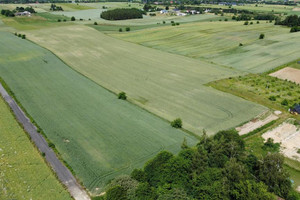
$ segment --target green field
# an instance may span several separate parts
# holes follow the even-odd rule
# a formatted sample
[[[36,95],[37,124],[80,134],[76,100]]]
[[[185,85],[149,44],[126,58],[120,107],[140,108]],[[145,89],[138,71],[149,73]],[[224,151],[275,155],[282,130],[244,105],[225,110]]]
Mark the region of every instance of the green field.
[[[51,50],[73,68],[108,89],[116,93],[123,91],[127,93],[130,101],[170,121],[178,117],[182,118],[183,122],[183,127],[197,134],[202,134],[202,130],[205,129],[211,134],[221,129],[227,129],[249,120],[266,109],[264,107],[248,102],[236,97],[202,85],[211,81],[232,76],[236,76],[243,73],[235,70],[221,67],[205,62],[144,47],[109,37],[93,29],[86,26],[69,26],[64,28],[39,30],[26,32],[29,39]],[[69,37],[62,37],[67,34]],[[90,37],[82,37],[86,35]]]
[[[1,96],[0,99],[0,156],[1,154],[0,163],[0,199],[6,200],[7,199],[24,199],[65,200],[72,200],[68,193],[55,177],[53,173],[44,161],[42,157],[34,147],[25,133],[16,121],[9,108],[4,102]]]
[[[158,152],[164,149],[175,152],[179,150],[185,136],[190,144],[195,144],[196,139],[179,130],[172,128],[169,123],[126,101],[118,100],[115,95],[74,71],[62,62],[54,55],[48,51],[26,40],[22,40],[12,34],[0,32],[0,36],[5,39],[0,41],[0,65],[0,75],[9,86],[26,110],[43,130],[49,139],[55,144],[63,159],[72,167],[80,181],[93,193],[101,192],[106,182],[117,175],[130,172],[133,168],[140,167]]]
[[[163,27],[137,31],[129,33],[110,34],[114,37],[157,49],[194,58],[207,60],[223,66],[232,67],[244,71],[256,73],[263,72],[299,58],[300,42],[300,33],[289,33],[289,28],[286,28],[261,21],[260,24],[255,24],[246,26],[241,22],[221,22],[212,22],[190,23],[173,27]],[[265,33],[265,39],[261,40],[258,39],[261,33]],[[241,42],[244,46],[238,46]]]

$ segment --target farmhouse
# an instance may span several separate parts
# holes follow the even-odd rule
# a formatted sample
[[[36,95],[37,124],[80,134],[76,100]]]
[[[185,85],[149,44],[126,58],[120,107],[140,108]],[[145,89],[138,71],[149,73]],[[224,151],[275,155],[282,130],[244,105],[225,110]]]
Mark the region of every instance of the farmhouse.
[[[29,16],[30,18],[31,14],[31,13],[27,11],[23,11],[25,12],[19,12],[15,13],[15,16]]]

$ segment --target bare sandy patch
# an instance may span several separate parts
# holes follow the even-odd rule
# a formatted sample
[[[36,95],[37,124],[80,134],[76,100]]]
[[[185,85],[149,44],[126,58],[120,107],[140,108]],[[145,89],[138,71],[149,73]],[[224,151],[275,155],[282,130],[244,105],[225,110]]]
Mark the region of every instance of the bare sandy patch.
[[[259,128],[272,121],[278,119],[277,115],[271,114],[266,117],[261,116],[266,114],[267,113],[263,113],[242,126],[236,128],[236,129],[239,133],[239,135],[244,135],[258,128]]]
[[[298,84],[300,84],[300,70],[298,69],[293,68],[289,67],[285,67],[287,68],[284,68],[280,70],[270,74],[270,76],[276,77],[281,79],[286,80],[286,79],[290,81],[294,82]]]
[[[285,122],[280,125],[272,130],[269,131],[262,135],[262,137],[266,140],[269,138],[273,138],[275,143],[280,143],[280,150],[283,155],[287,157],[295,160],[300,161],[300,154],[296,152],[300,149],[300,132],[299,127],[287,122]]]

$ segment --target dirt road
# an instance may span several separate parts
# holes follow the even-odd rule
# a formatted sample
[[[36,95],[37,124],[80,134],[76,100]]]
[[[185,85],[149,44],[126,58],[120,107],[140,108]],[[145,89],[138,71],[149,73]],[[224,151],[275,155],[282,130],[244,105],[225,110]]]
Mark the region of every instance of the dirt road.
[[[35,144],[39,151],[45,153],[45,158],[52,168],[61,182],[66,186],[68,190],[75,200],[91,200],[87,193],[80,185],[72,174],[66,166],[58,159],[56,155],[50,147],[48,147],[48,144],[41,134],[37,132],[37,128],[32,124],[25,114],[10,95],[7,92],[0,83],[0,92],[2,96],[9,105],[15,115],[17,119],[23,126],[26,132],[30,135],[31,139]]]

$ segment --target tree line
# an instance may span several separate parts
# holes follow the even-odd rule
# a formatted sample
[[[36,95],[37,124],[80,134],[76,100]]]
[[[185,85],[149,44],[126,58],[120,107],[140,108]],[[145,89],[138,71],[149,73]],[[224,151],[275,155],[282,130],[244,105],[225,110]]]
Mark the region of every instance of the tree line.
[[[197,199],[214,200],[220,199],[227,200],[235,199],[236,200],[276,200],[278,196],[290,200],[295,200],[300,199],[299,194],[293,190],[291,181],[288,173],[284,167],[284,157],[278,153],[279,146],[270,139],[265,143],[264,148],[270,152],[262,158],[259,158],[245,150],[245,143],[235,130],[221,131],[212,137],[209,137],[204,134],[197,145],[193,147],[188,146],[185,139],[181,146],[182,149],[177,156],[167,151],[162,151],[146,163],[143,169],[137,169],[133,170],[130,176],[121,176],[111,181],[108,186],[105,195],[97,198],[107,200],[163,200],[167,199],[186,200],[193,200]]]
[[[290,32],[296,32],[300,31],[300,15],[299,17],[296,15],[289,15],[291,16],[287,16],[284,20],[280,21],[282,20],[277,20],[275,24],[276,25],[281,25],[291,27],[291,28]]]
[[[105,11],[101,13],[100,17],[107,20],[119,20],[132,19],[143,18],[143,11],[140,10],[136,8],[132,8],[128,9],[124,8],[117,8],[117,9]]]

